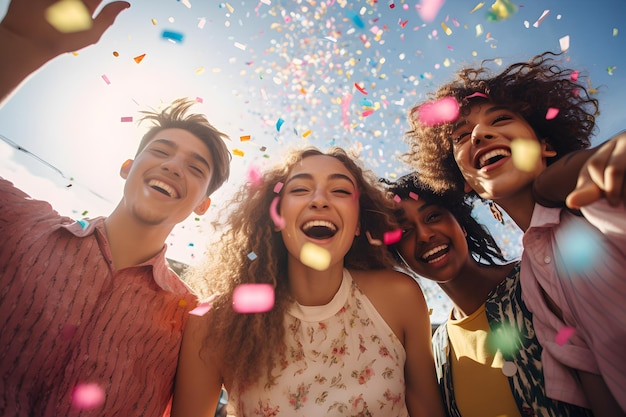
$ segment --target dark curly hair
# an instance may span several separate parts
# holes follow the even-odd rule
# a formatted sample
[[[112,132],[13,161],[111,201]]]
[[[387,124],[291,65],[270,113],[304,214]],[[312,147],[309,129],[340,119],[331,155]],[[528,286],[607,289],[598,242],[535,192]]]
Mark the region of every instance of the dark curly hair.
[[[374,173],[361,167],[360,163],[340,148],[334,147],[325,152],[312,147],[290,152],[278,165],[264,172],[259,184],[244,184],[226,207],[227,212],[218,247],[211,250],[205,262],[191,269],[184,278],[202,299],[212,294],[219,294],[213,303],[209,319],[210,340],[206,339],[204,353],[219,361],[221,369],[228,373],[224,378],[239,387],[254,383],[265,373],[271,382],[271,371],[279,365],[286,352],[285,335],[283,324],[284,317],[293,301],[289,287],[286,247],[270,216],[270,206],[276,195],[274,189],[277,182],[285,183],[293,167],[309,156],[326,155],[338,159],[355,177],[359,194],[360,224],[361,231],[368,231],[375,239],[383,239],[384,233],[399,228],[392,214],[394,202],[386,198],[385,192]],[[234,289],[243,283],[270,283],[275,289],[275,303],[273,309],[265,313],[249,314],[237,314],[232,307]],[[344,258],[344,267],[359,270],[393,268],[395,261],[386,247],[371,245],[362,232],[354,241],[351,248]],[[257,255],[253,261],[247,257],[250,253]]]
[[[560,54],[545,52],[528,61],[512,64],[495,76],[487,66],[492,60],[484,60],[478,68],[465,68],[458,71],[453,81],[443,85],[428,96],[428,100],[411,107],[408,116],[409,128],[404,139],[409,143],[409,150],[402,159],[420,173],[421,180],[438,192],[449,189],[462,190],[464,181],[461,173],[454,159],[451,135],[453,122],[429,127],[421,124],[415,115],[423,104],[446,97],[454,97],[459,104],[461,115],[468,115],[471,106],[480,100],[503,106],[521,115],[534,130],[538,138],[544,139],[558,155],[548,160],[548,165],[564,155],[576,150],[588,148],[591,144],[590,140],[595,128],[595,118],[599,108],[597,99],[592,98],[575,70],[559,67],[554,57]],[[546,114],[549,108],[559,108],[559,113],[554,119],[546,120]]]
[[[482,261],[490,265],[502,264],[506,260],[495,240],[486,227],[478,222],[472,215],[473,208],[469,197],[465,196],[463,192],[451,189],[441,192],[437,192],[420,180],[420,176],[415,172],[403,176],[394,181],[383,179],[379,180],[386,185],[390,200],[396,196],[403,200],[411,199],[410,192],[418,195],[419,199],[438,206],[449,211],[466,231],[466,239],[470,253],[476,256]],[[400,225],[404,222],[405,211],[398,206],[393,212]],[[389,250],[396,251],[396,247],[391,246]]]

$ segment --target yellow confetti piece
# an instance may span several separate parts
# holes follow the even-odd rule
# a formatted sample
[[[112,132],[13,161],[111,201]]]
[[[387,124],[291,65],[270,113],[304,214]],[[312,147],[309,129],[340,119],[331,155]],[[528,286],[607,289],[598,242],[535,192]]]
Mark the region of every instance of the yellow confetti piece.
[[[152,24],[156,26],[157,24],[157,20],[153,18],[151,20]]]
[[[618,35],[618,28],[613,28],[613,29],[612,33],[614,37]]]
[[[200,67],[198,68],[193,72],[197,75],[199,75],[205,72],[205,68],[204,67]]]
[[[315,269],[319,271],[325,271],[329,267],[331,259],[331,255],[327,250],[312,243],[308,242],[303,245],[300,254],[300,261],[305,265],[311,268]]]
[[[45,15],[46,19],[54,28],[63,33],[69,33],[83,31],[90,29],[93,24],[90,13],[82,1],[76,0],[60,0],[46,9]]]
[[[231,14],[234,12],[234,8],[228,3],[226,3],[226,6]]]
[[[441,26],[445,33],[449,36],[452,34],[452,30],[444,23],[446,22],[441,22]]]
[[[511,143],[512,160],[517,169],[529,172],[534,170],[539,160],[541,152],[541,149],[538,141],[529,139],[520,139],[514,139]]]
[[[237,149],[233,149],[232,151],[233,155],[243,157],[244,155],[244,151]]]
[[[313,132],[310,129],[306,131],[302,134],[302,137],[305,138],[311,134]]]
[[[482,35],[483,33],[483,29],[481,24],[477,24],[475,28],[476,33],[476,37],[478,37]]]
[[[187,303],[184,299],[180,299],[178,304],[179,304],[180,307],[184,307],[188,304]]]
[[[485,3],[483,2],[481,2],[477,4],[470,12],[470,14],[471,14],[483,7]]]

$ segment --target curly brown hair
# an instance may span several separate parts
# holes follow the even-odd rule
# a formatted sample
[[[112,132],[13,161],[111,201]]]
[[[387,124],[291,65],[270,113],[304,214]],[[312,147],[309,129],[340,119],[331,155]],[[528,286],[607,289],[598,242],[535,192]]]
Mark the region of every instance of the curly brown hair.
[[[461,116],[470,113],[470,107],[478,101],[485,101],[506,107],[522,116],[534,130],[538,138],[544,139],[558,155],[547,160],[548,165],[569,152],[590,147],[590,138],[595,128],[595,118],[599,108],[598,101],[591,96],[581,81],[584,77],[574,70],[560,67],[554,57],[561,55],[546,51],[526,62],[512,64],[495,76],[487,66],[492,60],[485,60],[477,68],[464,68],[458,71],[453,81],[443,85],[428,95],[428,100],[411,107],[408,116],[409,128],[404,139],[409,143],[409,151],[403,155],[403,161],[413,166],[420,174],[421,179],[438,193],[449,189],[462,190],[464,182],[462,175],[454,159],[451,135],[453,123],[447,123],[431,126],[422,125],[415,115],[423,104],[446,97],[454,97],[459,104]],[[559,114],[552,120],[545,119],[549,108],[559,108]]]
[[[361,230],[368,230],[373,238],[382,239],[384,233],[399,228],[392,214],[394,202],[386,198],[384,190],[374,173],[364,168],[343,149],[334,147],[325,152],[311,147],[291,152],[283,162],[264,172],[259,183],[244,184],[234,196],[227,208],[228,213],[220,226],[224,228],[218,240],[219,247],[210,253],[204,263],[190,269],[185,279],[199,295],[201,299],[211,294],[219,294],[212,302],[213,306],[209,314],[210,338],[205,341],[205,350],[219,360],[225,379],[240,387],[256,382],[265,373],[271,381],[271,370],[280,363],[286,352],[285,335],[283,324],[284,317],[294,299],[290,293],[287,269],[287,249],[270,216],[270,206],[275,196],[274,187],[286,181],[293,167],[305,158],[317,155],[326,155],[338,159],[356,178],[359,197]],[[275,303],[273,309],[266,313],[238,314],[232,308],[233,292],[237,286],[245,283],[270,283],[275,289]],[[395,261],[385,246],[371,245],[362,232],[354,241],[351,248],[344,258],[344,267],[359,270],[392,268]],[[248,255],[252,253],[257,257],[251,260]]]

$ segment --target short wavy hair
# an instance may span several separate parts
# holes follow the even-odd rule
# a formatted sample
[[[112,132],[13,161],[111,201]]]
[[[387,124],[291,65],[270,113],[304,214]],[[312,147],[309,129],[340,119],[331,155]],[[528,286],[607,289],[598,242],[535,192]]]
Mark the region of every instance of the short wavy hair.
[[[344,267],[358,270],[393,268],[395,262],[387,247],[372,245],[364,235],[367,230],[373,238],[382,240],[384,233],[399,228],[392,214],[394,202],[387,199],[384,189],[373,172],[362,167],[360,163],[340,148],[334,146],[324,153],[315,147],[292,151],[280,163],[264,172],[260,181],[243,185],[226,207],[225,219],[215,225],[224,229],[217,240],[219,246],[211,249],[206,261],[190,269],[185,279],[202,300],[212,294],[219,294],[214,301],[209,320],[210,340],[205,340],[206,352],[212,352],[228,374],[227,379],[239,386],[254,383],[265,371],[271,380],[271,372],[280,362],[286,351],[285,336],[283,325],[284,317],[293,300],[290,293],[287,269],[287,249],[270,216],[270,206],[277,195],[274,190],[277,183],[285,183],[292,169],[305,158],[317,155],[326,155],[337,159],[349,170],[356,180],[359,197],[361,234],[355,238],[351,248],[344,258]],[[275,301],[273,309],[265,313],[249,314],[239,314],[232,310],[233,292],[237,286],[246,283],[268,283],[274,287]],[[248,254],[254,254],[254,260],[249,259]]]
[[[406,133],[405,138],[409,145],[409,151],[403,155],[402,159],[420,173],[421,180],[438,192],[450,189],[463,190],[464,180],[454,158],[451,135],[453,122],[429,127],[421,124],[416,116],[421,105],[446,97],[454,97],[460,105],[460,114],[465,115],[469,113],[470,107],[478,101],[485,101],[506,107],[522,116],[534,130],[538,138],[544,139],[558,155],[547,160],[548,164],[573,151],[588,148],[591,144],[590,140],[595,128],[595,118],[599,108],[598,101],[591,96],[581,81],[583,77],[574,70],[560,67],[554,58],[560,54],[545,52],[525,62],[514,63],[496,75],[487,67],[491,60],[483,61],[480,67],[460,69],[452,81],[439,87],[434,93],[430,93],[427,100],[412,107],[407,115],[410,128]],[[549,108],[559,108],[559,114],[551,120],[545,119]]]

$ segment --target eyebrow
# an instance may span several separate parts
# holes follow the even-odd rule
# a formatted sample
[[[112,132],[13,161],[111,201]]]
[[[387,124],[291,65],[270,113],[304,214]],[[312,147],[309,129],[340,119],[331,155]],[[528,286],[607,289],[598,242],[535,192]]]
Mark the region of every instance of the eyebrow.
[[[490,107],[485,110],[485,115],[489,115],[494,112],[502,110],[512,111],[508,107],[501,105],[495,105]],[[452,131],[454,131],[461,127],[463,125],[468,123],[467,119],[464,119],[453,125]]]
[[[191,151],[191,157],[206,166],[210,173],[211,169],[211,166],[207,160],[201,155],[199,153]],[[152,141],[152,143],[156,143],[157,142],[172,149],[178,149],[178,145],[176,143],[172,141],[167,139],[160,138]]]
[[[341,179],[349,181],[353,186],[355,188],[357,188],[353,180],[348,176],[344,174],[338,173],[329,174],[327,178],[332,180],[337,179]],[[287,184],[293,180],[298,179],[300,179],[313,180],[313,176],[311,174],[307,173],[300,173],[294,175],[286,181],[286,185]]]

